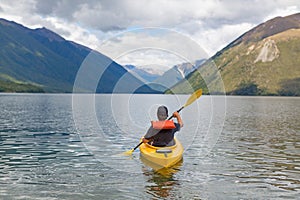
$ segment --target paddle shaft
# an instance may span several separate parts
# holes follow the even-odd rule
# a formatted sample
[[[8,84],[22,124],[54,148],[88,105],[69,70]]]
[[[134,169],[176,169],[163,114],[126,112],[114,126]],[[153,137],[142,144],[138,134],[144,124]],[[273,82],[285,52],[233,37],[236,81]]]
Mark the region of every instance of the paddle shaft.
[[[178,113],[185,107],[183,106],[178,110],[177,111]],[[169,117],[168,120],[172,119],[174,116],[173,115]]]
[[[133,147],[133,151],[135,151],[143,142],[142,140],[134,149]]]

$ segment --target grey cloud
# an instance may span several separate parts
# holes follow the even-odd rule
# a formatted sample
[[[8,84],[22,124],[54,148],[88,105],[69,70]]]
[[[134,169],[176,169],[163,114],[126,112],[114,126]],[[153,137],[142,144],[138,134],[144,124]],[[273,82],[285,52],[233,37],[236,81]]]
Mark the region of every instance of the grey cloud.
[[[122,1],[109,1],[101,0],[103,1],[91,0],[87,1],[81,0],[74,0],[70,1],[62,0],[53,0],[51,1],[36,1],[35,10],[36,13],[45,16],[54,16],[73,23],[77,23],[84,27],[93,29],[97,29],[105,32],[115,30],[121,30],[126,29],[127,25],[130,25],[126,15],[124,15],[123,5]]]
[[[36,7],[36,12],[43,15],[51,15],[54,11],[57,6],[59,1],[55,0],[51,0],[53,1],[37,1],[36,4],[35,9]]]
[[[132,1],[124,0],[120,1],[116,0],[91,0],[87,1],[81,0],[68,1],[64,0],[54,0],[52,1],[36,1],[36,11],[41,14],[46,15],[53,15],[64,19],[68,21],[78,23],[82,26],[100,30],[104,32],[123,30],[130,26],[158,26],[170,28],[180,26],[184,27],[184,24],[190,24],[185,26],[191,28],[191,32],[195,31],[192,25],[200,22],[205,28],[215,28],[221,25],[227,24],[248,23],[257,24],[264,20],[266,13],[270,13],[279,8],[290,5],[300,5],[294,1],[279,1],[275,2],[266,0],[246,0],[242,1],[238,0],[208,1],[204,2],[200,1],[171,1],[165,0],[158,3],[146,0]]]
[[[77,10],[79,5],[80,5],[78,0],[70,1],[59,0],[45,1],[39,1],[37,0],[36,3],[35,8],[35,12],[43,16],[54,16],[59,18],[63,18],[65,20],[69,21],[73,21],[73,13]]]

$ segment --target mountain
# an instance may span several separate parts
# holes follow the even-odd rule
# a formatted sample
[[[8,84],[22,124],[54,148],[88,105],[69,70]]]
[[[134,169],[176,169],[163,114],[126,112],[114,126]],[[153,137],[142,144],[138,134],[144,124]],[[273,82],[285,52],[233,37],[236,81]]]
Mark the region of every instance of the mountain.
[[[112,93],[112,92],[127,93],[135,92],[138,93],[151,93],[156,92],[139,80],[130,74],[121,66],[106,56],[89,48],[65,39],[57,34],[46,28],[30,29],[14,22],[0,19],[0,43],[1,47],[0,54],[0,91],[9,92],[72,92],[77,73],[82,65],[88,63],[91,70],[87,74],[86,80],[77,85],[76,91],[85,92]],[[101,77],[95,71],[102,69],[103,72]],[[95,87],[89,86],[90,82],[97,83]],[[95,62],[87,62],[87,58],[92,58]],[[118,85],[117,89],[114,87]]]
[[[162,91],[172,87],[174,84],[182,80],[192,72],[197,69],[198,66],[205,62],[205,59],[200,59],[202,60],[198,60],[193,63],[184,63],[178,64],[174,66],[163,74],[163,75],[154,80],[153,83],[157,85],[151,87],[158,90],[162,90]]]
[[[147,83],[150,82],[152,82],[160,76],[160,75],[152,73],[150,73],[147,71],[143,69],[137,68],[136,66],[132,65],[125,65],[124,68],[138,78]]]
[[[238,95],[285,95],[300,96],[300,13],[284,17],[277,17],[259,25],[242,35],[212,57],[187,77],[187,80],[182,81],[171,88],[167,93],[190,93],[193,89],[204,88],[205,93],[209,93],[208,88],[212,89],[217,93],[222,91],[217,88],[216,80],[216,72],[212,72],[210,66],[215,64],[222,78],[224,85],[227,94]],[[205,75],[205,82],[203,75]]]

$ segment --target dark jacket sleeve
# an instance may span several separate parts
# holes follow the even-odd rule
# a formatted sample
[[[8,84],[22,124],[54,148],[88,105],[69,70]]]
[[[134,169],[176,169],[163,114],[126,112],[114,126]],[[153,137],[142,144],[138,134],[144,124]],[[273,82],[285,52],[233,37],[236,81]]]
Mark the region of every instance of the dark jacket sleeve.
[[[145,139],[149,139],[155,135],[154,133],[154,129],[150,126],[145,136],[144,137]]]
[[[176,127],[174,131],[175,132],[180,131],[181,128],[179,123],[174,123]]]
[[[159,131],[154,129],[150,126],[145,136],[143,137],[146,139],[150,139],[158,133]]]

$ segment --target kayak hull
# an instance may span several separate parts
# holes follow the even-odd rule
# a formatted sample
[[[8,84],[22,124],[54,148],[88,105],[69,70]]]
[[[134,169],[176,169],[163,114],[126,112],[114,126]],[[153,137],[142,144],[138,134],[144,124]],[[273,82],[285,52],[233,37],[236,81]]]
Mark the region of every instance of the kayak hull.
[[[161,167],[166,168],[170,167],[182,160],[183,151],[184,151],[183,147],[179,140],[175,138],[175,144],[174,146],[166,147],[157,147],[144,143],[140,145],[140,152],[142,157],[148,161],[157,165]]]

